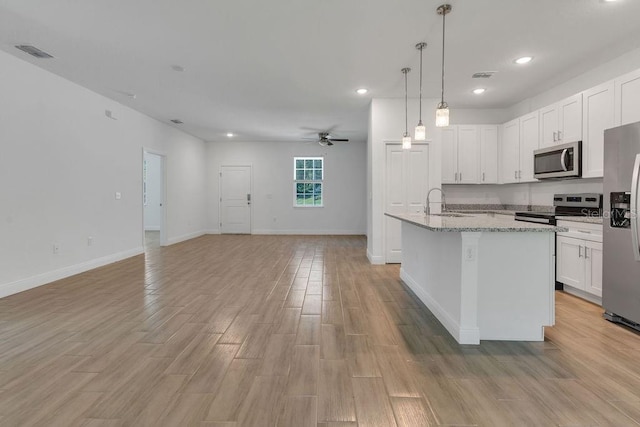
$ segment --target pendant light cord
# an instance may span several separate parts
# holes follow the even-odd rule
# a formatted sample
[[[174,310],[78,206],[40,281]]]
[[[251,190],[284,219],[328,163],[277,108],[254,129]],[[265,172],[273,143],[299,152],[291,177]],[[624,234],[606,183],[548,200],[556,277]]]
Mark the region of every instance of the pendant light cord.
[[[441,103],[444,104],[444,90],[445,68],[445,23],[446,9],[445,9],[442,14],[443,18],[443,28],[442,49],[442,76],[441,83],[442,81],[441,92]]]
[[[419,104],[419,121],[421,124],[422,103],[422,87],[423,75],[422,77],[423,71],[422,73],[423,67],[423,52],[424,46],[421,45],[420,50],[420,77],[419,82],[420,80],[420,84],[419,99],[420,97]]]
[[[405,137],[408,133],[408,94],[407,96],[408,91],[407,80],[407,76],[408,70],[404,70],[406,71],[403,71],[405,76]]]

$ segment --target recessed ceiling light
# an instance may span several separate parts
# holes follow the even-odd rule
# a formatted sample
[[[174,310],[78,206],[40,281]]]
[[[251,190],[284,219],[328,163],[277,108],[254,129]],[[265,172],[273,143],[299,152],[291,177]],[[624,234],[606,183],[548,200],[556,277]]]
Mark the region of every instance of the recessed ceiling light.
[[[514,61],[516,64],[520,64],[520,65],[528,63],[534,58],[530,56],[525,56],[519,58]]]
[[[473,93],[477,95],[484,93],[487,90],[484,88],[477,88],[473,90]]]
[[[171,119],[170,121],[175,124],[184,124],[182,123],[184,122],[179,119]]]
[[[230,132],[225,135],[228,137],[233,137],[234,135],[234,134]]]
[[[360,88],[356,90],[356,93],[360,95],[363,95],[367,93],[368,91],[368,89],[364,88]]]
[[[185,68],[179,65],[172,65],[171,67],[174,71],[178,72],[182,72],[185,71]]]

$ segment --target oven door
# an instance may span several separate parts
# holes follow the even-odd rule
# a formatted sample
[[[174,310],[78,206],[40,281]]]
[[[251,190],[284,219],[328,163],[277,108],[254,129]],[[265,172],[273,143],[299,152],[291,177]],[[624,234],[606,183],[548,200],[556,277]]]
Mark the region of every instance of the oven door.
[[[534,151],[534,177],[538,179],[553,179],[581,177],[581,141],[576,142],[559,145]]]

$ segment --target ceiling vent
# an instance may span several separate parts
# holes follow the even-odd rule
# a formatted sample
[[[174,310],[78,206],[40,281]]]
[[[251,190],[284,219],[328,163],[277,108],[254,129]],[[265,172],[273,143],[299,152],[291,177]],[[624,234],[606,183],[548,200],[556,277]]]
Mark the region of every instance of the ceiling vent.
[[[493,76],[496,72],[494,71],[485,71],[483,72],[478,72],[473,74],[472,77],[473,78],[489,78]]]
[[[174,119],[170,120],[172,123],[177,124],[183,124],[183,121],[182,121],[178,119]]]
[[[40,59],[48,59],[53,58],[53,56],[33,46],[29,45],[16,45],[15,47],[20,50],[30,55]]]

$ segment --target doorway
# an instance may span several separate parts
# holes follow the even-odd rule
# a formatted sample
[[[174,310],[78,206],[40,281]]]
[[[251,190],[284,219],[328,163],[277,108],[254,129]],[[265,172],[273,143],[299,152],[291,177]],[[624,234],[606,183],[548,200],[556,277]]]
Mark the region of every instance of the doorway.
[[[143,150],[143,231],[145,251],[167,245],[166,244],[164,199],[165,193],[165,156],[155,152]]]
[[[251,166],[222,166],[220,172],[220,223],[219,225],[221,234],[251,234],[251,207],[252,203],[251,186],[252,182],[251,177]]]
[[[386,144],[385,175],[385,212],[397,214],[413,214],[422,212],[429,185],[429,145],[413,143],[411,149],[402,149],[401,144]],[[401,224],[399,220],[385,216],[384,230],[385,252],[385,263],[400,263],[402,259]]]

